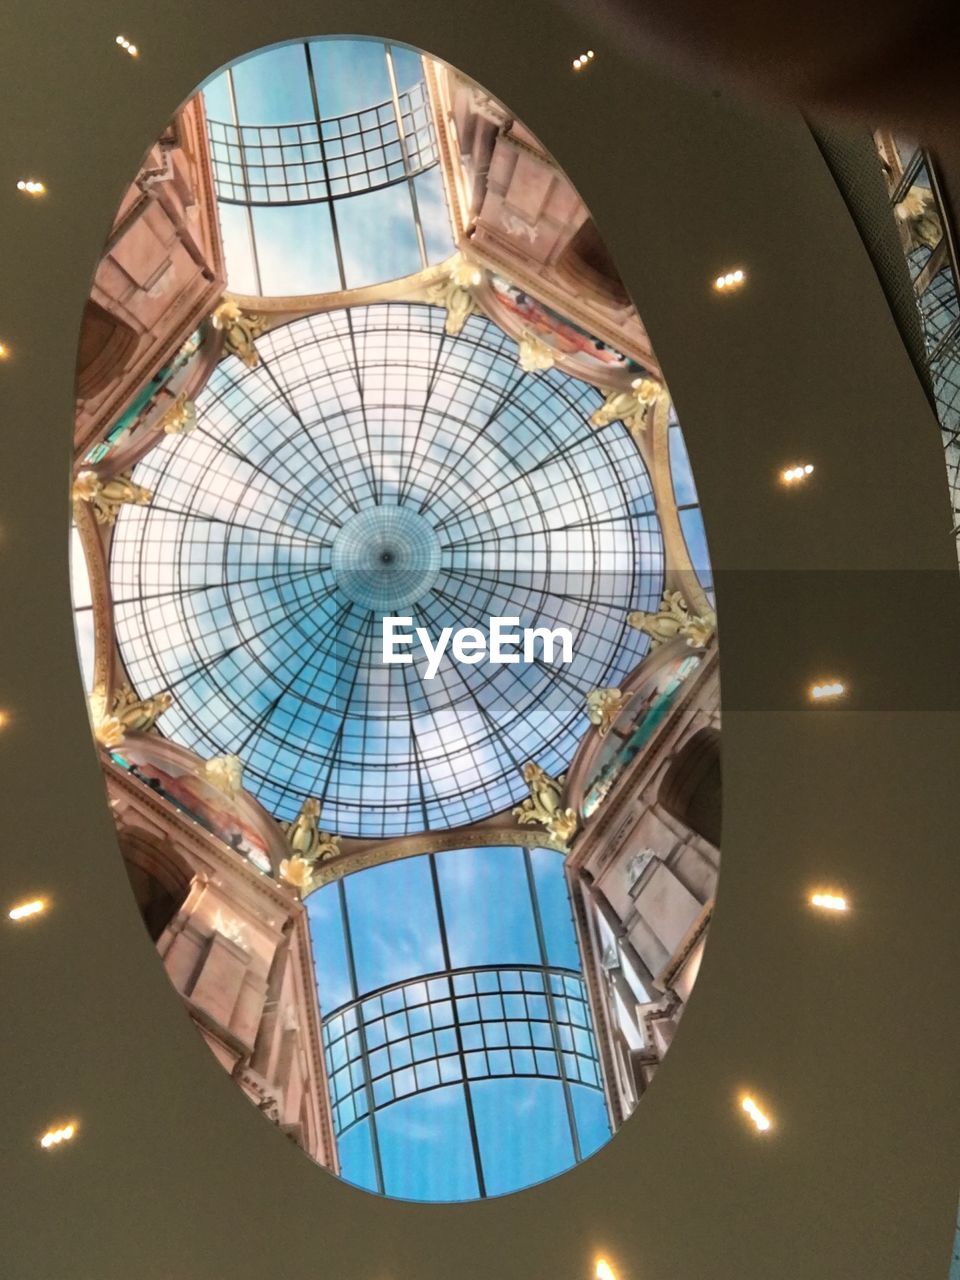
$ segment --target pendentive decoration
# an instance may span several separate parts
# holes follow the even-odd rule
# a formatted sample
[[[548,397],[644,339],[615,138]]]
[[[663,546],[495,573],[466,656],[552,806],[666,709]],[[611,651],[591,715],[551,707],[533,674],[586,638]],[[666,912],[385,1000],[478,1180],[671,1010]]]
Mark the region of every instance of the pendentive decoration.
[[[630,626],[650,636],[652,645],[657,646],[668,642],[679,636],[684,637],[691,648],[702,648],[708,644],[716,629],[716,614],[708,608],[700,615],[693,614],[681,592],[666,590],[656,613],[636,611],[627,614],[627,621]]]
[[[574,809],[562,806],[564,774],[555,779],[548,775],[543,768],[534,762],[528,762],[523,766],[522,775],[530,790],[530,795],[511,811],[521,825],[540,824],[560,843],[566,845],[576,831],[578,819]]]
[[[295,820],[281,823],[293,856],[280,862],[280,878],[299,891],[301,897],[313,886],[314,875],[318,866],[340,853],[340,836],[320,830],[319,821],[322,809],[321,802],[315,798],[308,798],[303,804]]]
[[[612,726],[623,704],[624,696],[622,689],[612,687],[592,689],[586,696],[587,715],[590,723],[598,728],[600,738],[604,737]]]
[[[521,335],[518,341],[518,360],[521,368],[526,372],[539,372],[548,370],[554,367],[556,363],[555,354],[549,345],[530,330],[525,330]]]
[[[604,427],[621,419],[631,431],[642,431],[646,427],[649,413],[665,394],[663,386],[653,378],[642,377],[634,379],[628,389],[610,392],[601,406],[590,415],[589,424],[596,428]]]
[[[104,481],[92,470],[81,470],[73,481],[72,494],[73,500],[87,502],[90,506],[98,523],[105,525],[113,525],[122,506],[127,504],[136,505],[148,505],[153,497],[150,491],[132,481],[129,473],[121,474]]]
[[[244,311],[234,299],[226,296],[212,314],[211,321],[214,327],[223,332],[225,349],[230,353],[237,356],[248,368],[255,368],[259,363],[259,356],[255,347],[255,339],[266,330],[268,323],[267,318],[258,314]]]
[[[444,277],[430,286],[426,294],[428,302],[445,307],[447,314],[444,331],[453,337],[459,334],[470,315],[478,310],[472,290],[481,283],[483,277],[481,269],[463,257],[458,257]]]
[[[242,790],[242,763],[237,755],[223,755],[203,762],[198,775],[230,799],[236,798]]]
[[[197,424],[197,416],[195,403],[184,392],[179,395],[169,407],[154,424],[156,429],[167,434],[175,435],[186,434],[194,430]]]
[[[172,693],[164,691],[143,699],[139,698],[129,684],[124,684],[115,699],[111,712],[95,719],[95,735],[99,743],[110,750],[122,745],[127,733],[146,733],[156,729],[157,718],[173,704]]]

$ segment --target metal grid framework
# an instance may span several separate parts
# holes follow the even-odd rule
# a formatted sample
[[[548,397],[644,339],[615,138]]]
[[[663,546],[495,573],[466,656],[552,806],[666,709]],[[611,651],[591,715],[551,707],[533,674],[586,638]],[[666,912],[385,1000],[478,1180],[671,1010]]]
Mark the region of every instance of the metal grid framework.
[[[437,164],[439,155],[423,81],[392,99],[365,110],[332,118],[280,126],[241,125],[211,119],[208,123],[217,198],[223,202],[251,205],[290,204],[329,200],[379,188],[417,175]]]
[[[590,689],[624,680],[645,654],[649,641],[625,622],[629,609],[655,609],[663,589],[663,548],[648,471],[626,430],[592,431],[586,420],[600,401],[597,391],[555,370],[531,375],[518,368],[515,345],[489,321],[473,316],[456,339],[445,334],[442,309],[393,303],[307,317],[260,338],[261,365],[251,370],[232,357],[220,364],[198,403],[199,427],[187,437],[168,437],[137,466],[134,479],[154,493],[151,506],[126,508],[117,521],[110,558],[120,655],[138,691],[172,690],[176,703],[164,716],[163,731],[205,757],[232,752],[244,759],[246,786],[279,818],[292,818],[307,795],[323,797],[325,824],[344,834],[376,837],[458,825],[501,811],[525,795],[521,766],[532,758],[553,774],[564,770],[586,725],[583,700]],[[573,662],[506,665],[442,662],[436,678],[426,679],[424,661],[386,667],[381,660],[381,611],[358,604],[330,565],[337,532],[360,511],[408,509],[440,543],[440,569],[427,592],[402,610],[435,638],[444,626],[487,628],[491,616],[519,616],[522,626],[568,627],[575,637]]]
[[[955,532],[960,536],[960,300],[949,241],[942,238],[938,245],[920,244],[905,252],[909,272],[917,294],[917,305],[922,319],[928,367],[931,375],[936,412],[941,426]],[[946,225],[946,215],[940,200],[936,182],[932,180],[929,159],[914,142],[898,137],[896,143],[902,173],[891,188],[891,204],[897,205],[912,192],[923,192],[943,229]],[[928,268],[935,252],[942,259],[933,274]]]
[[[526,1076],[559,1079],[600,1089],[599,1068],[583,978],[574,971],[521,966],[501,969],[481,967],[428,976],[380,990],[337,1011],[324,1021],[324,1039],[335,1127],[338,1136],[367,1115],[409,1095],[465,1080]]]
[[[284,241],[306,235],[318,240],[311,248],[315,256],[322,240],[331,279],[321,286],[314,276],[318,265],[304,266],[303,284],[291,287],[288,262],[279,291],[306,293],[373,283],[362,266],[363,250],[343,231],[358,220],[356,197],[402,187],[407,198],[390,206],[388,236],[394,247],[386,256],[394,266],[378,277],[383,280],[424,268],[442,259],[454,249],[448,213],[434,207],[438,195],[420,184],[439,175],[439,151],[425,79],[400,89],[391,45],[382,45],[390,96],[361,110],[323,118],[311,43],[303,43],[304,65],[314,119],[265,126],[239,117],[232,67],[225,70],[231,118],[207,120],[215,187],[219,204],[245,210],[243,231],[233,224],[224,229],[230,278],[240,259],[249,260],[255,294],[277,292],[277,255],[286,260],[291,249]],[[322,227],[258,225],[257,208],[320,205],[326,211]],[[410,255],[400,245],[411,237]]]
[[[410,904],[417,915],[434,913],[445,970],[423,974],[367,992],[358,977],[357,925],[343,879],[322,892],[337,894],[352,998],[323,1018],[324,1048],[337,1138],[365,1120],[369,1125],[377,1191],[386,1191],[377,1114],[409,1097],[453,1085],[462,1088],[471,1147],[454,1158],[472,1161],[479,1195],[485,1196],[484,1163],[474,1115],[471,1082],[523,1077],[553,1080],[562,1092],[574,1163],[586,1155],[571,1090],[583,1085],[602,1094],[600,1067],[585,984],[580,970],[552,966],[548,960],[557,940],[555,920],[551,926],[543,909],[530,848],[516,848],[511,852],[522,860],[540,963],[452,968],[446,898],[435,854],[422,855],[405,865],[426,864],[433,902]],[[475,904],[472,926],[497,907],[481,897]],[[550,850],[551,871],[565,886],[562,854]],[[474,857],[479,849],[444,852],[443,859]],[[323,973],[318,973],[321,1004],[323,995]],[[407,1158],[417,1159],[412,1144]],[[572,936],[572,912],[567,924]]]
[[[713,596],[713,577],[706,545],[706,538],[701,511],[684,439],[675,411],[671,405],[668,432],[668,446],[673,494],[690,561],[702,590]]]

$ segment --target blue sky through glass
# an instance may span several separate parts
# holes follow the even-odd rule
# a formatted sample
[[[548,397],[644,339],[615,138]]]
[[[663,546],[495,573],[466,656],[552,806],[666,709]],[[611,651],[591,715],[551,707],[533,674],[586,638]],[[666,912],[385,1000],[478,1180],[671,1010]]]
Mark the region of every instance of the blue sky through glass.
[[[564,854],[554,850],[492,846],[416,856],[362,871],[316,891],[307,899],[324,1024],[325,1053],[343,1177],[357,1185],[413,1200],[455,1200],[506,1193],[559,1173],[606,1142],[610,1132],[563,869]]]
[[[438,162],[438,149],[420,54],[412,50],[364,39],[331,39],[271,48],[249,56],[221,72],[203,89],[230,288],[241,293],[287,296],[361,287],[409,275],[448,257],[453,251],[452,231]]]
[[[709,593],[713,590],[713,579],[703,520],[687,449],[680,426],[674,417],[668,431],[669,455],[674,494],[679,517],[691,563],[704,590]]]
[[[381,836],[459,825],[505,809],[526,794],[521,765],[532,757],[551,773],[564,772],[586,727],[584,695],[592,688],[620,683],[639,663],[649,642],[625,622],[629,609],[655,609],[663,588],[663,550],[647,469],[627,432],[595,432],[587,422],[600,394],[557,370],[528,375],[517,367],[515,343],[487,320],[472,316],[457,339],[445,334],[443,309],[419,305],[383,304],[311,316],[277,328],[257,341],[261,364],[250,370],[232,356],[219,364],[198,401],[198,428],[185,437],[166,437],[135,469],[134,479],[155,494],[150,507],[128,507],[119,515],[110,552],[116,631],[126,667],[138,690],[171,689],[176,702],[164,718],[164,732],[204,756],[238,753],[245,763],[245,784],[277,818],[292,819],[307,795],[323,796],[325,823],[343,835]],[[445,627],[488,627],[491,616],[519,616],[521,626],[568,627],[575,640],[571,663],[467,664],[445,659],[430,680],[421,654],[411,666],[382,664],[382,613],[355,593],[333,557],[339,536],[362,512],[403,538],[409,522],[433,565],[405,612],[435,636]]]

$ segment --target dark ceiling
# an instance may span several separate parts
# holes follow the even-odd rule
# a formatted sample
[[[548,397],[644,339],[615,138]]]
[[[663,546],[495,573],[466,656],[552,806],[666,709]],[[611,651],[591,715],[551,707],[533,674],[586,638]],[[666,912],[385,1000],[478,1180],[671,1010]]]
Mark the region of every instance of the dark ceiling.
[[[601,1249],[625,1280],[823,1280],[945,1280],[959,1175],[956,814],[960,595],[938,430],[852,222],[804,121],[745,108],[704,84],[686,88],[623,60],[598,31],[544,0],[455,5],[446,0],[289,0],[283,5],[205,0],[18,3],[3,15],[0,335],[14,351],[0,370],[0,578],[3,594],[0,704],[11,718],[0,737],[3,905],[45,890],[54,909],[29,927],[0,927],[0,988],[5,1059],[0,1100],[3,1273],[13,1280],[315,1280],[588,1280]],[[121,192],[150,141],[197,82],[243,51],[286,38],[339,32],[405,39],[455,63],[504,100],[554,151],[587,201],[651,333],[689,439],[718,585],[724,701],[724,872],[706,960],[683,1030],[639,1113],[604,1151],[559,1180],[509,1198],[460,1206],[413,1206],[373,1199],[320,1171],[244,1100],[201,1043],[166,979],[137,915],[118,853],[87,724],[74,650],[67,577],[69,443],[77,333],[95,262]],[[857,909],[841,923],[805,911],[804,892],[822,877],[848,885]],[[806,709],[800,692],[808,681],[836,672],[852,686],[847,710]],[[778,1129],[761,1142],[741,1122],[735,1095],[747,1085],[771,1101]],[[75,1114],[82,1125],[76,1142],[46,1154],[35,1141],[50,1121]],[[816,462],[815,484],[785,492],[774,474],[799,456]],[[749,287],[721,301],[708,283],[732,262],[749,268]],[[33,202],[15,190],[19,177],[42,177],[50,193]],[[569,64],[588,42],[598,56],[576,77]],[[135,62],[113,42],[121,31],[141,47]]]

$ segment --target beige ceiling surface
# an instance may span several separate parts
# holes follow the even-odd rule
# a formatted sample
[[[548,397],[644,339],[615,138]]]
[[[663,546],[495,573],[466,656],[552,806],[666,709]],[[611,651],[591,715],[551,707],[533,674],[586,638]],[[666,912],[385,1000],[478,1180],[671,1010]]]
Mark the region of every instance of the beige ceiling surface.
[[[956,652],[960,598],[938,432],[848,215],[803,121],[768,116],[621,61],[599,32],[543,0],[463,5],[435,0],[215,5],[211,0],[39,5],[16,1],[3,18],[0,336],[14,351],[0,370],[0,705],[11,717],[0,737],[2,831],[0,902],[45,890],[54,910],[28,928],[0,927],[2,1272],[13,1280],[314,1280],[588,1280],[602,1250],[625,1280],[945,1279],[960,1170],[956,1092],[958,1052],[955,799],[960,729]],[[724,837],[720,901],[700,981],[676,1043],[637,1115],[595,1158],[553,1182],[503,1199],[451,1207],[375,1200],[320,1171],[247,1103],[205,1050],[163,974],[128,892],[90,739],[73,645],[67,578],[68,478],[73,366],[82,305],[113,210],[144,149],[190,90],[227,59],[273,41],[331,33],[374,34],[415,43],[461,67],[504,100],[554,151],[593,210],[654,340],[688,437],[717,575],[724,698]],[[821,878],[848,885],[857,909],[840,923],[807,912],[803,894]],[[849,710],[806,709],[804,684],[835,672],[851,682]],[[746,1085],[770,1101],[778,1127],[762,1141],[742,1123],[735,1096]],[[51,1120],[76,1115],[82,1127],[72,1146],[41,1153],[35,1139]],[[817,482],[789,495],[774,484],[777,467],[810,457]],[[747,266],[749,287],[720,301],[708,282],[730,264]],[[33,202],[15,190],[26,176],[46,181],[49,195]],[[569,62],[588,43],[598,54],[586,73],[574,77]],[[114,45],[120,31],[141,46],[136,63]]]

